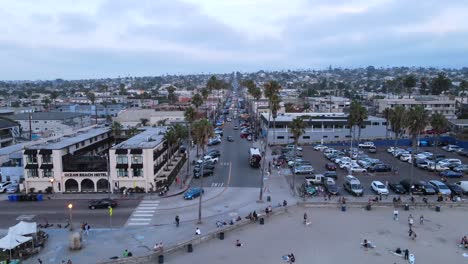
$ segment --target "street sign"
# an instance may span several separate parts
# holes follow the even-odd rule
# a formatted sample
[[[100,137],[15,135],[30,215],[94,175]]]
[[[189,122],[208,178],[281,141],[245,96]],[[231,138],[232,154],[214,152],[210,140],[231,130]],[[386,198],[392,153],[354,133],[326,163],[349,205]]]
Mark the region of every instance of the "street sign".
[[[113,208],[111,207],[109,207],[109,216],[112,216],[113,214]]]

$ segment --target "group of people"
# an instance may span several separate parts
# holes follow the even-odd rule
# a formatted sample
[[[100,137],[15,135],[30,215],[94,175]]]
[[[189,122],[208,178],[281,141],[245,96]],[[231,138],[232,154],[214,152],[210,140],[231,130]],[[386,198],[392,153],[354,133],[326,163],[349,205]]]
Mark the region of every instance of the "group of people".
[[[248,219],[255,222],[258,220],[258,215],[255,210],[251,213],[249,213],[249,215],[245,218]]]
[[[161,242],[157,243],[156,243],[154,247],[153,246],[154,251],[158,251],[162,252],[163,250],[163,243]]]
[[[295,261],[295,257],[293,253],[289,253],[291,254],[285,255],[283,256],[283,260],[287,261],[285,262],[288,263],[294,263]]]
[[[268,217],[272,212],[272,209],[271,205],[265,208],[265,213]]]
[[[133,255],[131,251],[127,251],[129,250],[127,249],[126,248],[122,254],[122,257],[126,258],[127,257],[132,257]]]

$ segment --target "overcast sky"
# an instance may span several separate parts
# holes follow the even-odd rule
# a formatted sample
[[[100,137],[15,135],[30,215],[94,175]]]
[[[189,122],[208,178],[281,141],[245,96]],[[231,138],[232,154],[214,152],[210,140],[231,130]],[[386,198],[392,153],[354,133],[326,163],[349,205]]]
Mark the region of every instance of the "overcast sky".
[[[60,78],[71,79],[128,76],[144,76],[165,74],[270,70],[309,68],[322,69],[330,65],[334,67],[387,66],[418,66],[457,67],[468,66],[468,1],[462,0],[286,0],[88,0],[0,0],[0,62],[0,79],[51,79]]]

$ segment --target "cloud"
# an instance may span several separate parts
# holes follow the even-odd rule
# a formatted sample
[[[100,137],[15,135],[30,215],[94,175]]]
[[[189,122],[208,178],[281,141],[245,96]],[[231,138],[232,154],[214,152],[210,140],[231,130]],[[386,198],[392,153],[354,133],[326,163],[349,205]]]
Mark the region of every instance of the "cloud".
[[[398,65],[462,66],[468,55],[468,25],[464,16],[468,11],[468,3],[460,0],[441,2],[436,0],[418,1],[394,0],[291,0],[287,1],[267,0],[232,0],[228,1],[208,0],[176,0],[172,1],[154,0],[114,0],[78,1],[72,6],[57,0],[43,0],[40,4],[32,0],[4,2],[0,15],[7,23],[0,23],[0,46],[8,47],[0,52],[0,58],[4,64],[0,70],[0,79],[71,78],[102,77],[130,74],[134,75],[186,72],[214,72],[221,71],[323,67],[332,64],[336,66],[359,66],[373,64],[377,66]]]

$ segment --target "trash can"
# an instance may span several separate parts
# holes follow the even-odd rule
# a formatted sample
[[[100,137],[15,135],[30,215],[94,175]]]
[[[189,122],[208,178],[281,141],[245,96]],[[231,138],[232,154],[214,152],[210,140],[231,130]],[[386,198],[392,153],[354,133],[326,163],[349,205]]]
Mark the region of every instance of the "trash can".
[[[367,204],[366,206],[366,210],[370,211],[371,209],[371,204]]]
[[[262,218],[264,217],[260,218],[260,225],[264,225],[264,218]]]
[[[37,201],[43,201],[43,195],[42,194],[38,194],[37,197]]]
[[[344,212],[346,211],[346,206],[344,205],[341,206],[341,211]]]
[[[160,264],[164,263],[164,255],[159,255],[158,258],[158,263]]]
[[[14,201],[18,201],[18,195],[12,195],[13,202]]]
[[[193,253],[193,248],[192,244],[188,244],[187,247],[187,252],[191,253],[192,251]]]
[[[14,201],[13,195],[8,195],[8,200],[10,201]]]
[[[219,238],[220,240],[224,240],[224,232],[220,232],[219,234]]]
[[[409,204],[405,204],[404,209],[405,211],[409,211]]]
[[[440,206],[436,206],[435,209],[436,212],[440,212],[441,211],[441,207]]]
[[[271,202],[271,196],[267,196],[267,202]]]

